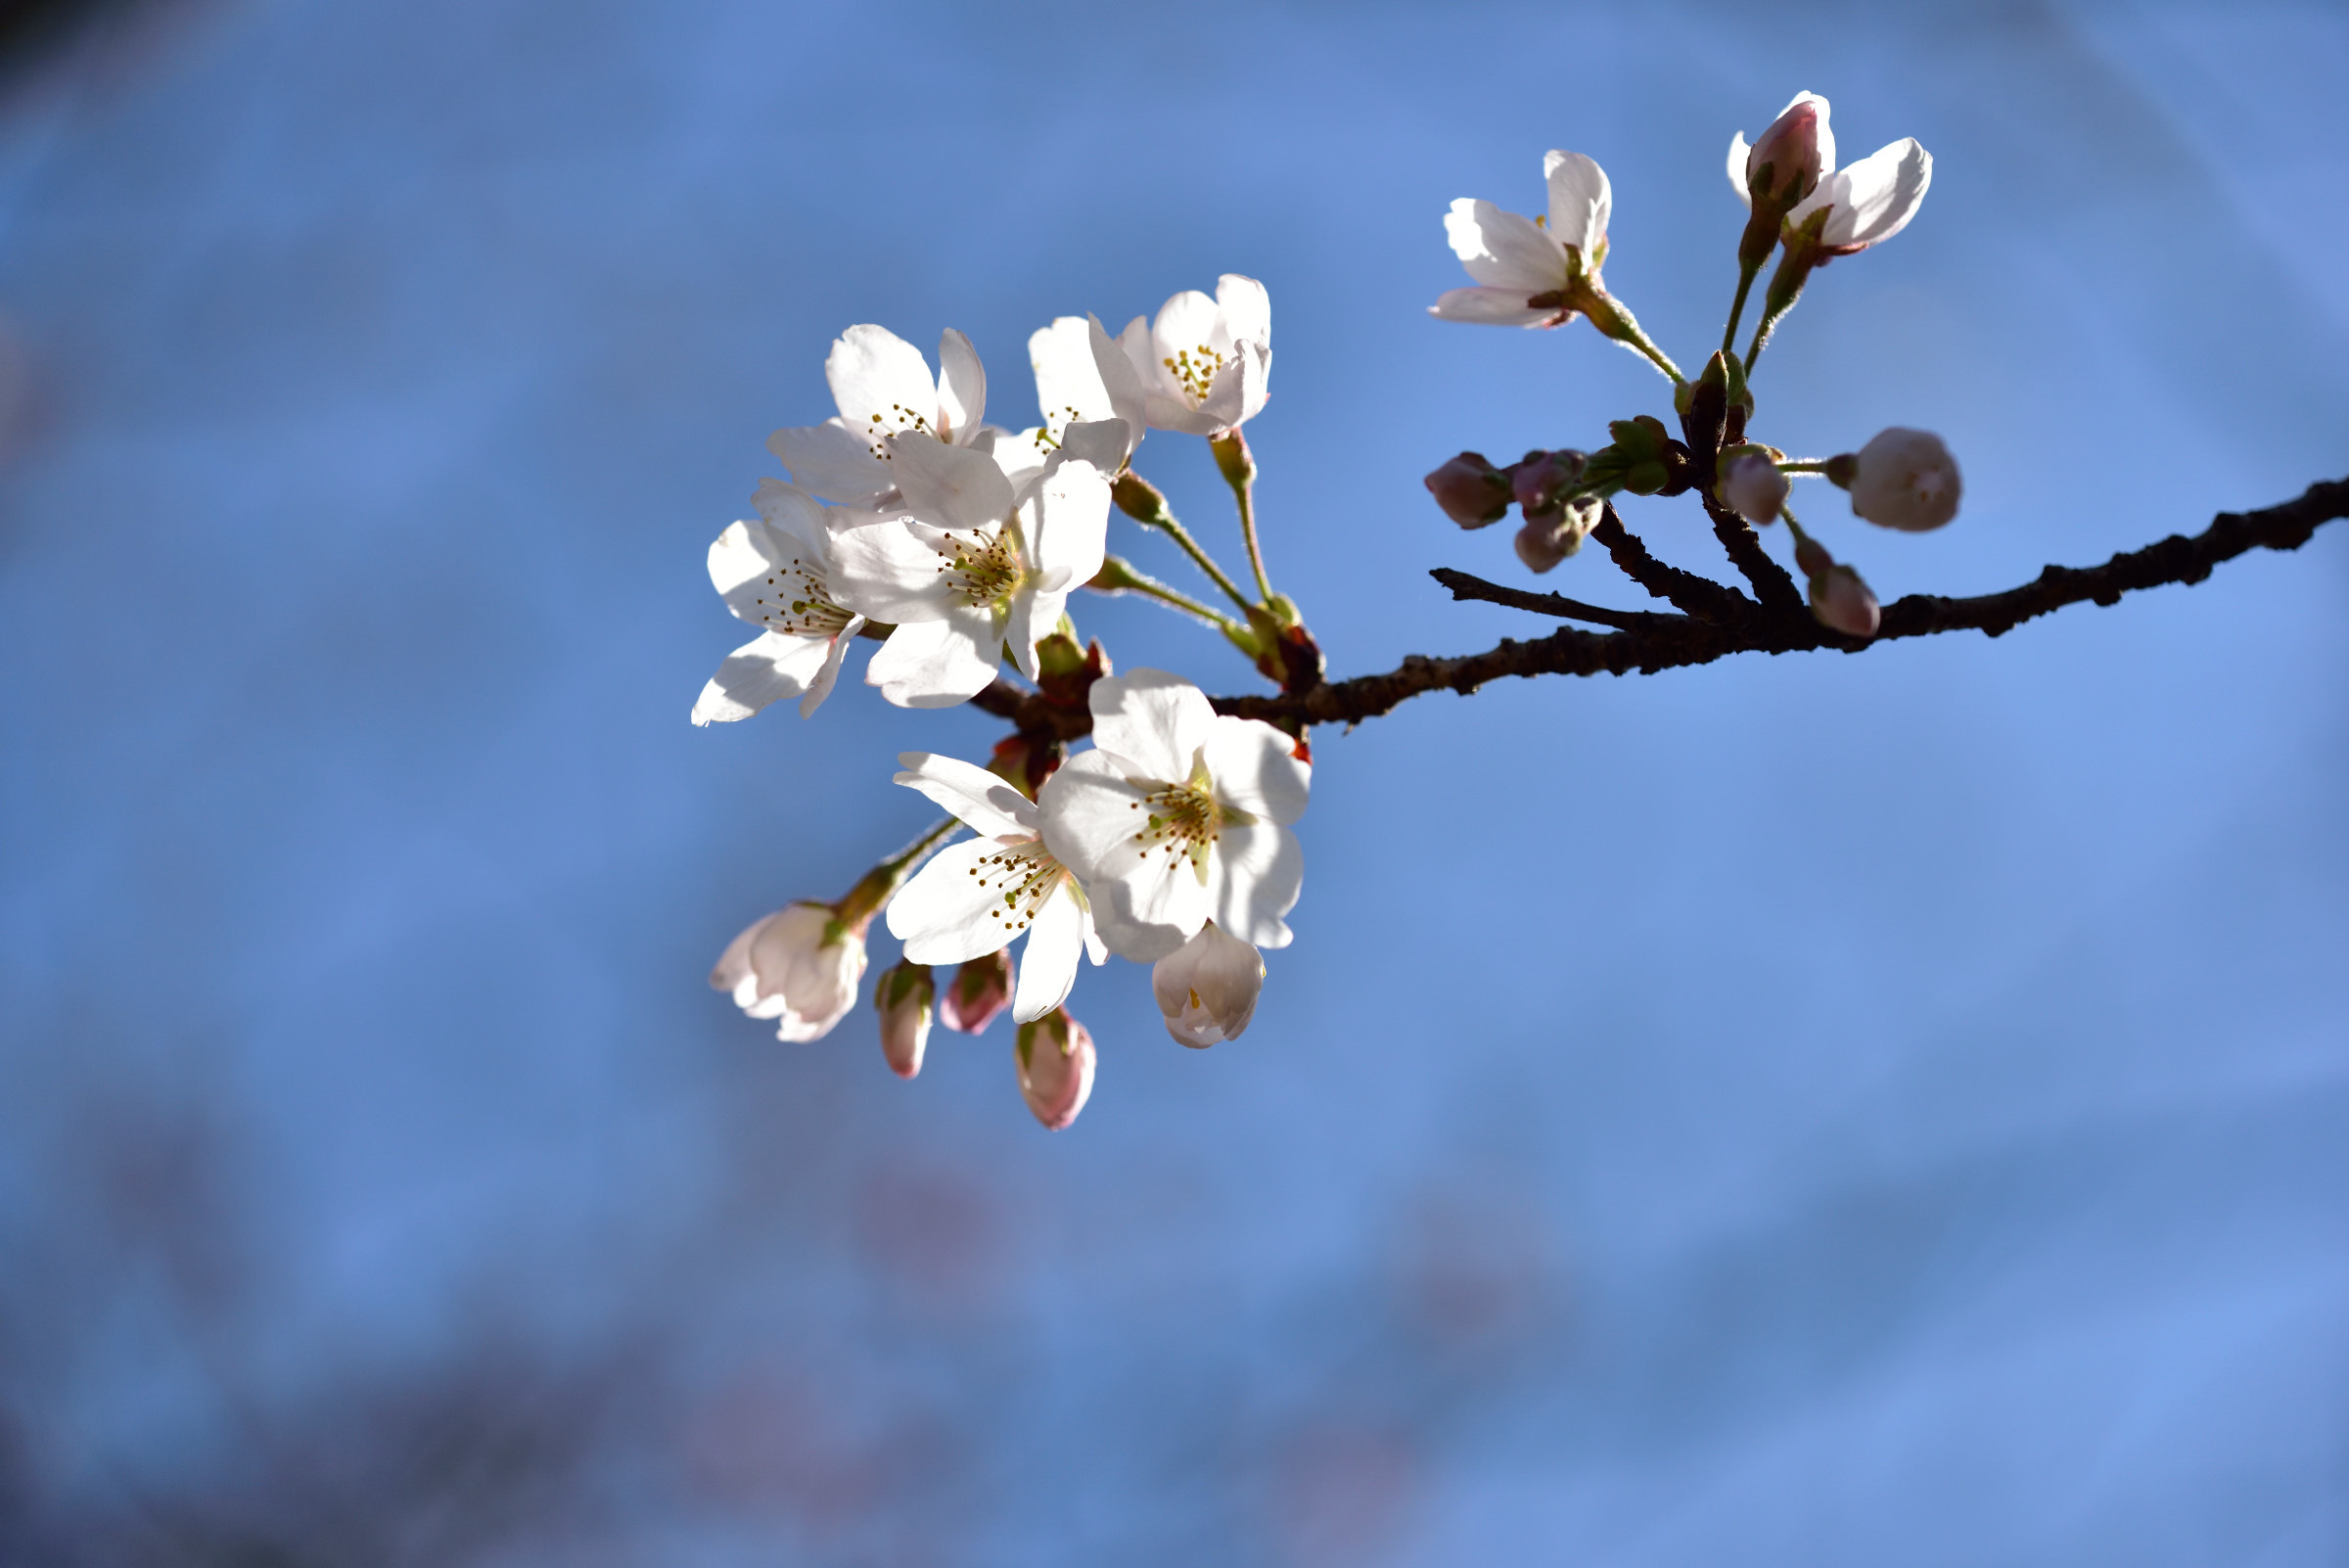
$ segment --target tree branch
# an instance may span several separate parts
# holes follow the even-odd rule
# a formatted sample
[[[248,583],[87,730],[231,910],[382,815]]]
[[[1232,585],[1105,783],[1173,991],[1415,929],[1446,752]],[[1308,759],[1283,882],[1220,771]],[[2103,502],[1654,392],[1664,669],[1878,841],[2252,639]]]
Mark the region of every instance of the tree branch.
[[[1886,640],[1972,629],[1996,637],[2021,623],[2079,602],[2112,605],[2128,592],[2205,579],[2217,565],[2254,549],[2296,550],[2324,524],[2349,516],[2349,479],[2316,484],[2292,501],[2246,514],[2221,513],[2207,530],[2190,537],[2174,535],[2086,570],[2050,566],[2032,582],[2000,593],[1964,598],[1911,594],[1883,609],[1879,634],[1871,643],[1834,633],[1801,612],[1768,610],[1730,589],[1655,562],[1609,511],[1592,535],[1602,539],[1631,576],[1689,614],[1607,611],[1559,596],[1510,589],[1443,568],[1435,574],[1461,600],[1481,600],[1622,628],[1605,633],[1566,627],[1528,642],[1509,638],[1480,654],[1441,659],[1411,655],[1396,670],[1321,685],[1291,695],[1214,698],[1218,713],[1291,724],[1353,723],[1389,712],[1413,696],[1440,689],[1466,694],[1503,676],[1651,672],[1705,664],[1734,653],[1835,649],[1856,654]],[[1032,733],[1071,741],[1090,731],[1090,715],[998,680],[975,699],[978,706]],[[1744,610],[1718,620],[1692,613],[1700,604],[1720,615],[1724,596]]]

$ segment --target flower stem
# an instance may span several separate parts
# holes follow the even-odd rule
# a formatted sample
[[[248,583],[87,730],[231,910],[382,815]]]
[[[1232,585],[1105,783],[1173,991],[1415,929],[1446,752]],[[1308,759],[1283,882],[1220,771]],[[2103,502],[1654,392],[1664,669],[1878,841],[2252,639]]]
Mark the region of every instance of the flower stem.
[[[1101,571],[1083,585],[1099,592],[1110,593],[1133,592],[1150,598],[1216,627],[1229,636],[1245,636],[1247,629],[1241,623],[1138,571],[1122,558],[1106,557]]]
[[[1749,265],[1741,263],[1738,283],[1721,346],[1724,353],[1733,352],[1733,341],[1753,284],[1760,270],[1759,262]]]
[[[1774,466],[1783,474],[1823,475],[1826,471],[1828,459],[1798,459],[1778,462]]]
[[[1210,438],[1210,445],[1219,468],[1234,493],[1243,537],[1261,598],[1260,603],[1268,605],[1274,595],[1265,568],[1253,509],[1253,484],[1258,472],[1243,433],[1236,426]]]
[[[1685,380],[1675,363],[1647,337],[1629,308],[1589,281],[1566,292],[1568,302],[1584,311],[1602,335],[1621,343],[1640,353],[1678,386]]]
[[[1112,487],[1113,498],[1123,511],[1142,525],[1165,532],[1189,556],[1202,572],[1243,611],[1251,607],[1251,600],[1192,537],[1167,506],[1162,492],[1128,469],[1118,477]]]

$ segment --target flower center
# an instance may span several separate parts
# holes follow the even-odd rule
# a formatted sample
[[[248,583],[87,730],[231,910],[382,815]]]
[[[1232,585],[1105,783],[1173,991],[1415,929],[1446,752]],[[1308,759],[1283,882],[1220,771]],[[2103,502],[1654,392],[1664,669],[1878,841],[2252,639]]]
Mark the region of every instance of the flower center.
[[[982,888],[998,895],[989,907],[989,914],[999,926],[1007,942],[1027,930],[1045,901],[1058,890],[1068,873],[1044,849],[1039,839],[1002,847],[997,853],[981,858],[970,870]]]
[[[1192,349],[1181,349],[1174,356],[1163,358],[1162,363],[1194,406],[1202,404],[1208,396],[1214,381],[1226,362],[1223,354],[1203,344]]]
[[[844,629],[852,614],[832,602],[820,566],[795,557],[786,565],[774,569],[764,580],[765,593],[755,597],[759,623],[768,629],[790,635],[832,638]]]
[[[990,534],[973,531],[967,540],[948,531],[944,537],[939,571],[947,576],[950,590],[973,607],[1000,607],[1027,576],[1015,542],[1008,529]]]
[[[1182,783],[1131,780],[1149,791],[1130,807],[1147,813],[1144,824],[1133,837],[1145,861],[1153,853],[1162,853],[1171,863],[1187,856],[1203,885],[1207,878],[1207,861],[1224,823],[1252,821],[1247,814],[1222,806],[1215,797],[1203,756],[1195,755],[1189,778]]]

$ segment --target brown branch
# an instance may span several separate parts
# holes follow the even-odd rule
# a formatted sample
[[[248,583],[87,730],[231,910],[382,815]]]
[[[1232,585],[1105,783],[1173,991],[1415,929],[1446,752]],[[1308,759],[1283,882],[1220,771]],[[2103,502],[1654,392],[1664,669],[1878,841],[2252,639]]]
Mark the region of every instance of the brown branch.
[[[1685,614],[1709,623],[1742,624],[1759,607],[1742,593],[1700,576],[1656,561],[1636,535],[1631,533],[1610,502],[1603,506],[1601,519],[1590,535],[1606,547],[1618,568],[1654,597],[1667,601]]]
[[[1387,713],[1413,696],[1440,689],[1466,694],[1497,678],[1549,674],[1644,673],[1705,664],[1733,653],[1835,649],[1857,653],[1874,645],[1822,628],[1805,611],[1773,612],[1700,577],[1693,578],[1748,607],[1733,624],[1681,614],[1645,614],[1638,626],[1604,633],[1567,627],[1530,641],[1506,639],[1485,653],[1443,659],[1409,655],[1396,670],[1319,685],[1293,695],[1216,698],[1220,713],[1290,724],[1352,723]],[[2349,517],[2349,479],[2317,484],[2292,501],[2246,514],[2221,513],[2208,530],[2190,537],[2174,535],[2086,570],[2050,566],[2032,582],[2004,592],[1968,598],[1911,595],[1884,608],[1878,641],[1971,629],[1997,636],[2029,620],[2083,601],[2111,606],[2126,592],[2203,580],[2217,565],[2254,549],[2296,550],[2325,523]],[[1035,732],[1072,741],[1090,730],[1090,716],[999,681],[974,699],[980,707]],[[1461,573],[1440,574],[1456,598],[1476,598],[1579,620],[1590,608],[1563,598],[1498,588]],[[1603,612],[1627,621],[1642,613]]]
[[[1625,630],[1650,630],[1687,618],[1648,612],[1623,611],[1591,605],[1554,593],[1538,593],[1497,584],[1452,568],[1434,568],[1429,575],[1452,592],[1455,601],[1482,601]]]

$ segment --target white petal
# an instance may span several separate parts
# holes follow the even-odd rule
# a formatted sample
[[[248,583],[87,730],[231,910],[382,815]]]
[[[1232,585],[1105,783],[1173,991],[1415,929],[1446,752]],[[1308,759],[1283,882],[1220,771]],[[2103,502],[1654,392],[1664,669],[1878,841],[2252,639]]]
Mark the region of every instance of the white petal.
[[[1226,335],[1233,345],[1253,344],[1268,351],[1270,328],[1268,293],[1260,281],[1240,274],[1225,274],[1219,278],[1217,301]]]
[[[898,624],[938,621],[947,614],[953,602],[952,590],[940,569],[942,555],[932,541],[936,534],[907,519],[890,518],[860,527],[840,530],[832,536],[830,591],[839,604],[881,623]]]
[[[915,790],[989,839],[1037,837],[1039,819],[1036,806],[995,774],[967,761],[929,753],[906,752],[898,757],[903,770],[894,776],[894,783]]]
[[[938,416],[945,428],[938,433],[959,445],[969,445],[985,421],[986,386],[984,369],[973,346],[962,332],[949,328],[943,333],[939,350]]]
[[[1238,412],[1233,425],[1243,423],[1259,414],[1268,399],[1269,350],[1253,344],[1238,345]]]
[[[1038,795],[1045,848],[1083,885],[1100,937],[1112,950],[1136,961],[1153,961],[1181,946],[1211,913],[1208,891],[1189,858],[1147,849],[1139,838],[1147,790],[1128,782],[1129,761],[1096,749],[1075,757],[1048,779]]]
[[[1068,424],[1061,433],[1059,454],[1063,460],[1089,464],[1106,476],[1122,469],[1132,447],[1131,430],[1123,418]]]
[[[1248,1026],[1260,996],[1265,971],[1261,956],[1254,947],[1229,936],[1212,921],[1175,953],[1156,963],[1151,988],[1172,1035],[1181,1043],[1198,1049],[1239,1037]]]
[[[1105,420],[1117,417],[1092,348],[1091,334],[1097,324],[1084,317],[1065,316],[1031,335],[1029,347],[1044,428],[1056,435],[1071,423]]]
[[[1164,366],[1164,360],[1188,352],[1195,357],[1204,348],[1212,352],[1225,346],[1217,342],[1218,336],[1224,336],[1222,316],[1214,300],[1199,291],[1189,290],[1176,293],[1166,301],[1153,324],[1152,337],[1156,369],[1163,384],[1174,374]]]
[[[864,617],[852,616],[841,632],[832,638],[824,662],[799,702],[800,714],[803,719],[810,718],[832,692],[848,652],[866,623]]]
[[[1202,753],[1217,797],[1222,804],[1280,824],[1294,823],[1304,813],[1309,800],[1311,767],[1295,757],[1295,740],[1265,721],[1218,715],[1209,729]]]
[[[896,438],[890,442],[891,466],[909,514],[944,530],[965,530],[990,528],[1009,517],[1015,494],[1001,468],[990,454],[915,436]]]
[[[1821,182],[1822,191],[1831,183],[1837,188],[1834,212],[1829,215],[1822,238],[1829,247],[1868,247],[1889,239],[1905,228],[1921,205],[1931,179],[1931,158],[1913,138],[1907,138],[1884,148]]]
[[[1564,254],[1554,239],[1522,215],[1503,211],[1492,203],[1475,199],[1454,200],[1445,221],[1451,247],[1477,284],[1533,295],[1562,289],[1567,281]]]
[[[951,706],[972,697],[993,680],[1000,638],[993,637],[990,616],[956,608],[944,620],[900,623],[870,661],[866,679],[893,705],[916,709]]]
[[[805,546],[821,557],[829,546],[831,511],[801,486],[761,478],[752,500],[761,519],[782,537]]]
[[[1128,425],[1128,455],[1143,437],[1146,425],[1143,395],[1143,382],[1132,358],[1108,335],[1096,316],[1087,318],[1088,345],[1108,401],[1110,414]]]
[[[768,437],[767,447],[786,468],[797,484],[813,493],[847,503],[861,503],[886,492],[895,484],[887,465],[876,452],[877,442],[851,432],[843,421],[836,418],[816,427],[780,429]]]
[[[823,672],[834,639],[784,635],[768,631],[728,655],[694,706],[691,717],[695,725],[742,720],[779,700],[806,694]]]
[[[1016,973],[1013,1005],[1014,1023],[1029,1023],[1060,1006],[1072,991],[1086,930],[1086,916],[1072,886],[1065,884],[1036,913]]]
[[[848,431],[869,442],[911,430],[933,431],[941,407],[937,385],[919,351],[884,328],[870,324],[852,326],[835,344],[826,362],[826,376]]]
[[[1040,674],[1036,645],[1040,637],[1051,634],[1065,610],[1067,591],[1046,592],[1039,589],[1033,580],[1020,585],[1011,595],[1001,636],[1004,647],[1018,672],[1033,683]]]
[[[1438,318],[1468,323],[1538,327],[1555,318],[1557,309],[1527,307],[1528,291],[1520,289],[1504,289],[1480,286],[1447,291],[1430,309],[1430,314]]]
[[[1217,715],[1205,695],[1192,682],[1163,670],[1136,668],[1124,675],[1101,678],[1090,688],[1089,705],[1094,717],[1093,737],[1097,747],[1129,761],[1153,780],[1177,784],[1187,780],[1197,749],[1206,742]]]
[[[1556,242],[1580,248],[1587,261],[1596,256],[1605,240],[1611,211],[1611,186],[1601,166],[1584,154],[1554,150],[1545,155],[1544,171],[1549,193],[1549,229]]]
[[[1004,474],[1015,494],[1023,492],[1039,477],[1053,454],[1046,430],[1039,426],[1018,433],[998,433],[986,448]]]
[[[1002,949],[1017,935],[999,918],[1003,905],[1000,878],[990,876],[1004,847],[984,837],[950,845],[932,857],[888,904],[886,919],[890,932],[903,943],[906,958],[921,964],[956,964]]]
[[[1750,209],[1751,198],[1747,165],[1750,149],[1741,131],[1734,133],[1728,150],[1727,168],[1729,181],[1735,194]]]
[[[1289,945],[1293,935],[1280,918],[1298,901],[1302,884],[1302,848],[1294,833],[1269,821],[1253,824],[1226,824],[1221,830],[1209,867],[1213,919],[1229,934],[1259,948],[1278,948]]]
[[[1836,147],[1831,125],[1831,106],[1826,98],[1808,90],[1796,93],[1781,112],[1780,115],[1807,100],[1817,104],[1816,137],[1820,160],[1820,174],[1822,179],[1837,169]]]
[[[1068,457],[1053,466],[1022,509],[1023,530],[1031,566],[1044,590],[1066,592],[1099,573],[1105,557],[1107,521],[1111,500],[1110,484],[1101,470],[1082,458]],[[1090,432],[1099,428],[1086,426],[1071,429]]]

